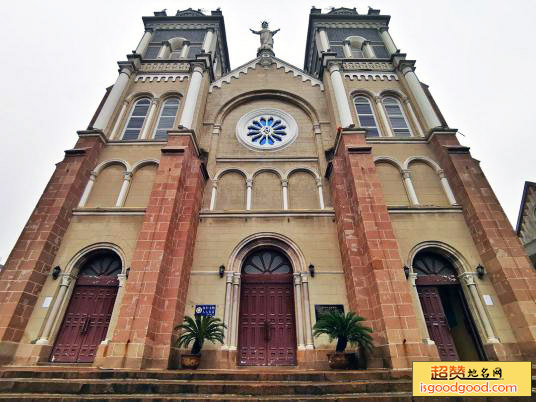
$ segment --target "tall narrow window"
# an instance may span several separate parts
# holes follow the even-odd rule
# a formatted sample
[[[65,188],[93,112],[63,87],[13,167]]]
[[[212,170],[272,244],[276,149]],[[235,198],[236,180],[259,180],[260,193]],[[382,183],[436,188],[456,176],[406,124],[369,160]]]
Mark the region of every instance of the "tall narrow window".
[[[365,58],[364,51],[363,53],[362,49],[352,46],[351,45],[351,50],[352,58]]]
[[[401,106],[399,102],[396,98],[392,97],[384,97],[383,100],[383,104],[385,108],[392,130],[395,136],[410,136],[411,132],[409,126],[405,117]]]
[[[170,98],[166,100],[161,109],[160,114],[154,136],[154,139],[167,139],[167,131],[172,128],[173,128],[179,104],[179,98]]]
[[[379,136],[379,132],[377,122],[372,107],[368,98],[364,96],[357,96],[354,100],[356,110],[359,120],[360,127],[368,129],[367,136]]]
[[[150,105],[150,100],[146,98],[142,98],[136,102],[132,110],[126,125],[123,135],[122,140],[131,140],[138,139],[141,131],[143,127]]]

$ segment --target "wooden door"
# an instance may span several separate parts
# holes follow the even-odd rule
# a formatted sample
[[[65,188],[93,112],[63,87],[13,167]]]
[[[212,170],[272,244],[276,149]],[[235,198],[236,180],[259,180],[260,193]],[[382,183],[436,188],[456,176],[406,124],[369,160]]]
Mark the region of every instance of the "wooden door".
[[[118,287],[118,281],[116,276],[88,277],[79,277],[76,284],[61,327],[56,340],[51,356],[51,362],[72,363],[88,363],[93,362],[99,344],[105,339],[114,305]]]
[[[294,309],[294,300],[292,278],[292,274],[282,274],[278,275],[244,275],[241,288],[239,327],[239,343],[238,364],[249,366],[283,366],[296,364],[296,343]]]
[[[459,358],[443,307],[437,286],[418,286],[417,288],[426,323],[431,339],[435,342],[438,349],[439,355],[442,361],[458,361]]]

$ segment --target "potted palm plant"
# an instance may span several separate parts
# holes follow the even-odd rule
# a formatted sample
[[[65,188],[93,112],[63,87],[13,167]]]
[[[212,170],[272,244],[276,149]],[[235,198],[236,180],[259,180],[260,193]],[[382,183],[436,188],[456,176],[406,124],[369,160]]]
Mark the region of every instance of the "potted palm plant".
[[[190,354],[181,354],[181,367],[187,369],[197,369],[201,360],[201,350],[205,341],[209,341],[213,343],[217,342],[224,343],[224,331],[225,326],[220,319],[210,316],[202,316],[196,315],[195,319],[189,316],[185,316],[183,324],[177,325],[175,328],[176,331],[182,331],[176,342],[177,347],[188,347],[193,341],[193,345]]]
[[[364,318],[352,312],[346,314],[336,311],[331,312],[321,315],[313,328],[313,333],[315,337],[325,334],[328,335],[330,342],[337,338],[337,341],[335,353],[328,353],[328,359],[330,368],[335,369],[348,369],[352,360],[356,355],[353,353],[344,353],[348,344],[357,345],[362,352],[366,352],[370,351],[373,345],[371,335],[372,329],[362,325]]]

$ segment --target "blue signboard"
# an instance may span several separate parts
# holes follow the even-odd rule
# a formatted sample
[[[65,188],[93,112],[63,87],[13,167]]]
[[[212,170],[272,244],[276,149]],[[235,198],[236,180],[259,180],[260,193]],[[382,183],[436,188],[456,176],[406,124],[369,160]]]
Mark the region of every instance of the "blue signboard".
[[[206,316],[215,316],[216,309],[216,305],[196,305],[195,308],[195,315]]]

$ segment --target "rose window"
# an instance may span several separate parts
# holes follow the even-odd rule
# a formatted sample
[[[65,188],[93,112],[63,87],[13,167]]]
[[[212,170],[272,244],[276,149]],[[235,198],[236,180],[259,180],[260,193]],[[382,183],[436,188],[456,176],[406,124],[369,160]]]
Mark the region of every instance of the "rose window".
[[[248,135],[251,139],[252,142],[257,142],[261,145],[274,145],[277,141],[281,142],[283,137],[287,135],[286,130],[286,126],[281,119],[275,119],[271,116],[267,117],[264,116],[252,121],[252,124],[248,128]]]

